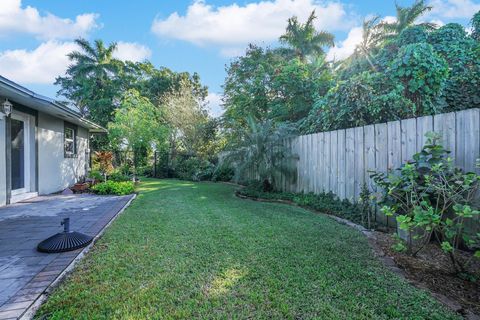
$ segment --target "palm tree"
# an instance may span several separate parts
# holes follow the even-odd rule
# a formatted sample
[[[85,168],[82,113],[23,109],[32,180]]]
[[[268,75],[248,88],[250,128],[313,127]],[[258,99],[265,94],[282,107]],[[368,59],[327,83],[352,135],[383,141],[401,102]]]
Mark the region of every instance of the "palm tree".
[[[316,18],[314,10],[310,15],[305,24],[301,24],[295,16],[289,19],[288,20],[288,25],[286,29],[286,33],[280,37],[280,41],[286,45],[290,46],[295,55],[299,57],[302,61],[306,60],[308,56],[315,55],[321,55],[325,54],[324,47],[329,47],[334,46],[334,35],[325,31],[316,31],[313,22]]]
[[[247,128],[240,133],[238,141],[231,145],[231,151],[226,156],[223,161],[235,168],[235,180],[239,180],[247,178],[250,180],[258,180],[262,182],[264,191],[272,191],[275,181],[275,177],[283,173],[290,173],[294,170],[292,160],[293,156],[290,151],[285,145],[285,140],[293,136],[294,130],[292,126],[285,124],[281,124],[276,126],[272,120],[267,120],[263,122],[255,122],[252,117],[246,118]]]
[[[373,18],[364,20],[362,26],[362,39],[361,43],[357,46],[356,50],[360,55],[364,56],[369,64],[373,71],[377,71],[376,67],[372,61],[371,52],[373,49],[377,47],[381,39],[381,35],[378,29],[380,17],[375,15]]]
[[[94,120],[104,125],[108,123],[111,112],[112,102],[112,88],[111,81],[119,71],[122,65],[121,61],[114,59],[113,54],[117,47],[117,43],[111,43],[107,48],[102,40],[96,40],[91,44],[85,39],[80,38],[75,40],[76,45],[79,47],[79,51],[73,51],[67,55],[71,63],[63,77],[57,77],[55,84],[60,85],[60,89],[56,94],[65,97],[76,105],[81,113],[85,116],[90,116],[93,109],[95,113]]]
[[[383,22],[378,25],[378,30],[381,34],[381,39],[385,40],[389,40],[394,38],[399,35],[402,31],[411,26],[415,24],[419,17],[420,17],[431,10],[433,6],[427,6],[425,0],[416,0],[414,4],[410,7],[402,7],[396,4],[396,20],[392,22]],[[436,27],[435,23],[423,22],[425,23],[416,24],[432,29]]]
[[[102,40],[95,40],[92,46],[87,40],[80,38],[75,40],[75,43],[80,47],[81,51],[73,51],[66,56],[73,62],[67,69],[67,74],[88,77],[96,77],[98,80],[105,79],[110,75],[117,70],[117,63],[118,61],[113,58],[113,52],[117,49],[117,45],[114,41],[106,48]]]

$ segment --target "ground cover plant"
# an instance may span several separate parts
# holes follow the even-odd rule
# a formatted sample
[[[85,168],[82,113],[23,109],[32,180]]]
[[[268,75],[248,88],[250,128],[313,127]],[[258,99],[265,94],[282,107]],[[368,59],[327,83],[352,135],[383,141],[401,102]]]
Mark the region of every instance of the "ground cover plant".
[[[373,255],[363,235],[355,230],[339,223],[328,217],[285,204],[265,203],[241,199],[234,195],[235,186],[217,183],[145,179],[140,184],[138,197],[124,213],[118,217],[73,274],[53,293],[37,314],[37,318],[56,319],[221,319],[229,318],[250,319],[454,319],[459,317],[434,300],[427,292],[415,288],[383,266]]]
[[[109,181],[98,183],[91,187],[91,191],[97,194],[102,195],[126,195],[134,193],[135,189],[134,182],[132,181],[119,181],[107,180]]]

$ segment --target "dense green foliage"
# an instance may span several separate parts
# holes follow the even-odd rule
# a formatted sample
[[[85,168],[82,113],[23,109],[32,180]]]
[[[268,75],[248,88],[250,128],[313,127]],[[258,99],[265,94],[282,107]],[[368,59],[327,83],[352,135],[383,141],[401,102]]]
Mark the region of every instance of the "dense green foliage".
[[[216,182],[220,181],[224,182],[228,182],[232,180],[234,177],[235,172],[233,168],[229,165],[225,163],[221,163],[217,166],[216,167],[212,177],[212,181]]]
[[[246,118],[250,116],[259,121],[272,119],[278,122],[291,121],[297,121],[305,117],[308,113],[317,96],[325,94],[330,86],[331,72],[323,59],[317,59],[309,64],[296,57],[290,59],[288,54],[286,57],[283,49],[265,49],[252,45],[247,50],[246,55],[235,59],[227,70],[227,76],[224,86],[225,113],[224,118],[226,128],[236,129],[246,126]]]
[[[118,182],[131,181],[132,179],[132,178],[124,174],[119,171],[115,171],[108,175],[107,179],[113,181]]]
[[[289,20],[285,35],[280,36],[280,42],[283,46],[272,49],[250,45],[245,55],[234,60],[227,68],[227,75],[224,86],[225,96],[224,125],[235,133],[247,126],[245,119],[250,115],[258,121],[272,120],[276,124],[288,122],[293,123],[304,133],[332,130],[458,110],[480,107],[480,43],[478,38],[480,13],[476,14],[471,22],[473,32],[469,35],[463,26],[453,23],[439,27],[431,23],[417,22],[422,15],[432,9],[422,0],[416,0],[410,8],[396,5],[397,15],[395,22],[386,22],[377,17],[365,21],[363,27],[363,39],[351,56],[341,61],[326,62],[324,50],[332,45],[333,37],[322,31],[316,32],[312,23],[315,18],[313,13],[304,25],[299,23],[295,17]]]
[[[117,182],[119,181],[108,180],[108,181],[96,184],[90,188],[94,193],[102,195],[126,195],[134,193],[135,189],[133,181],[123,181]]]
[[[325,95],[316,100],[310,113],[299,125],[304,132],[313,132],[338,129],[438,113],[480,107],[480,94],[477,89],[480,78],[480,43],[467,34],[462,26],[457,24],[448,24],[437,29],[429,29],[422,26],[414,26],[404,29],[401,33],[384,44],[371,49],[368,54],[363,54],[360,50],[340,65],[336,83]]]
[[[113,143],[126,151],[131,151],[133,155],[133,161],[134,174],[139,162],[137,157],[142,154],[142,150],[147,150],[153,144],[161,148],[165,144],[167,139],[168,129],[162,118],[161,110],[155,107],[148,98],[142,96],[135,90],[133,89],[126,92],[123,96],[120,105],[114,112],[114,120],[109,125],[110,138]]]
[[[212,163],[207,160],[202,159],[197,157],[185,157],[179,156],[175,164],[175,168],[174,177],[179,178],[185,180],[195,181],[199,181],[212,180],[215,169],[215,167]]]
[[[178,154],[198,155],[203,158],[214,157],[223,140],[218,138],[219,132],[218,122],[208,116],[206,109],[207,88],[201,84],[198,74],[178,73],[163,67],[156,68],[148,61],[135,63],[128,61],[124,62],[112,58],[116,48],[115,42],[106,47],[102,40],[96,40],[92,44],[82,38],[75,41],[81,50],[69,54],[71,64],[64,76],[57,78],[56,84],[60,85],[59,95],[67,99],[78,107],[83,115],[109,129],[109,136],[99,135],[92,140],[92,149],[97,150],[106,150],[113,151],[116,165],[139,167],[149,165],[154,150],[168,154],[167,166],[172,166],[173,162]]]
[[[395,172],[387,173],[376,173],[372,175],[374,181],[380,188],[382,196],[378,200],[383,212],[388,216],[395,215],[400,229],[408,233],[406,248],[414,255],[422,250],[426,244],[434,240],[440,244],[445,253],[449,255],[456,272],[467,272],[468,262],[458,255],[458,249],[463,248],[474,248],[480,246],[480,234],[472,234],[472,230],[466,228],[467,222],[473,220],[479,221],[480,212],[474,209],[473,202],[478,191],[480,176],[472,172],[464,173],[461,169],[454,167],[452,159],[448,157],[448,151],[438,144],[439,136],[433,133],[428,135],[428,141],[421,151],[413,156],[413,160],[405,164]],[[474,254],[480,259],[480,249]],[[401,243],[396,247],[401,248]]]
[[[223,184],[189,182],[173,180],[146,180],[140,183],[138,197],[110,226],[85,258],[78,263],[74,272],[53,292],[37,314],[38,319],[284,319],[462,319],[422,290],[418,289],[385,267],[374,257],[365,237],[360,233],[325,216],[288,205],[258,202],[240,199],[233,195],[235,187]]]

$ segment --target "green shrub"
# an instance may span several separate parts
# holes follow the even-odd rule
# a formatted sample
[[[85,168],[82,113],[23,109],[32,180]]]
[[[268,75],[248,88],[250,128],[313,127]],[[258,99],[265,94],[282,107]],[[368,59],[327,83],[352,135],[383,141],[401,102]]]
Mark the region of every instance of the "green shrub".
[[[211,180],[215,169],[214,165],[210,162],[197,157],[180,157],[176,160],[175,171],[176,177],[177,177],[183,180],[200,181]]]
[[[130,181],[131,179],[130,177],[118,171],[114,172],[108,176],[108,180],[110,181],[119,182]]]
[[[234,169],[230,166],[226,164],[221,164],[215,168],[212,178],[212,181],[222,181],[227,182],[232,180],[234,176]]]
[[[93,170],[89,173],[88,177],[95,180],[99,181],[103,181],[104,179],[103,175],[99,172],[101,171]]]
[[[153,167],[149,166],[142,166],[137,169],[137,175],[140,176],[153,177]]]
[[[135,192],[134,184],[132,181],[128,181],[118,182],[109,180],[109,181],[101,183],[94,185],[91,189],[94,193],[102,195],[127,195]]]
[[[413,156],[413,161],[405,164],[394,172],[386,173],[376,173],[372,175],[373,180],[382,189],[382,195],[378,201],[384,214],[388,216],[396,215],[398,228],[408,234],[406,246],[408,252],[414,255],[423,249],[425,245],[433,239],[437,241],[443,250],[449,257],[455,270],[459,272],[465,272],[470,261],[466,261],[458,255],[458,250],[463,246],[477,250],[473,256],[480,257],[480,234],[469,234],[465,229],[467,220],[478,220],[480,212],[473,208],[473,202],[478,190],[480,180],[480,176],[472,172],[464,173],[461,169],[454,167],[452,159],[447,156],[449,152],[437,143],[440,137],[434,133],[429,133],[427,142],[421,151]]]

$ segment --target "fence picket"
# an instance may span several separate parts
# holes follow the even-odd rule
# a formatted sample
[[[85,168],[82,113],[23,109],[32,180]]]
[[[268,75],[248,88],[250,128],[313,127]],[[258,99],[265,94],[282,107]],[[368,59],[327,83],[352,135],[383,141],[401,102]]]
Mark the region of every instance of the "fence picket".
[[[405,120],[401,120],[401,159],[402,163],[412,160],[413,155],[417,152],[417,132],[416,119],[407,119]]]
[[[456,143],[455,139],[456,123],[456,116],[454,112],[449,113],[434,115],[434,131],[440,134],[442,138],[441,137],[441,142],[445,149],[451,151],[450,156],[455,158],[456,147],[455,149]]]
[[[386,172],[388,168],[388,134],[387,123],[381,124],[375,124],[375,134],[376,170],[378,172]],[[377,217],[376,221],[388,226],[388,220],[385,215],[377,211],[376,216]]]
[[[466,112],[456,112],[456,141],[455,146],[456,144],[455,157],[455,164],[461,168],[465,168],[465,137],[466,139],[465,132],[465,120]]]
[[[364,145],[365,161],[365,180],[370,191],[375,191],[375,186],[371,178],[370,179],[371,171],[376,171],[375,148],[375,130],[374,125],[369,125],[364,127],[364,133],[365,141]]]
[[[413,155],[423,147],[426,141],[425,134],[430,131],[439,132],[442,138],[442,143],[454,159],[456,165],[468,171],[477,170],[475,163],[480,154],[480,109],[470,109],[453,113],[449,113],[378,124],[295,137],[286,141],[286,146],[299,158],[290,160],[296,169],[296,174],[278,178],[280,188],[286,191],[297,192],[333,192],[341,199],[357,200],[364,182],[373,193],[377,190],[370,177],[371,171],[385,172],[389,169],[398,168],[404,162],[412,159]],[[377,222],[382,222],[392,226],[393,221],[386,221],[384,214],[377,214]],[[258,177],[258,173],[254,172],[253,168],[247,172],[247,176],[253,178]]]
[[[346,191],[345,195],[346,199],[351,201],[354,197],[355,187],[354,179],[355,175],[355,128],[351,128],[346,130],[345,137],[346,143],[346,147],[345,145],[346,153]]]
[[[325,138],[323,132],[318,133],[318,152],[317,157],[318,165],[317,167],[318,169],[316,174],[318,178],[318,192],[323,192],[325,185],[323,182],[325,180],[323,176],[323,167],[325,166],[325,162],[323,160],[324,149],[323,148],[323,142]]]
[[[433,131],[433,117],[431,116],[425,116],[416,119],[417,121],[416,126],[417,124],[417,131],[416,129],[417,135],[416,137],[417,141],[417,152],[421,151],[421,150],[426,143],[427,139],[425,135],[429,132]]]
[[[476,161],[479,156],[480,151],[479,149],[480,145],[479,140],[480,138],[479,133],[480,113],[480,109],[470,109],[465,111],[466,118],[464,130],[465,132],[464,145],[464,150],[465,154],[464,159],[464,168],[466,171],[479,173],[479,171],[476,167]]]
[[[333,131],[331,135],[330,148],[330,166],[331,164],[330,173],[330,186],[329,190],[334,193],[338,192],[337,191],[338,173],[337,140],[338,142],[338,131]]]
[[[354,140],[355,152],[354,160],[355,168],[354,187],[355,185],[354,194],[354,200],[358,202],[362,188],[365,181],[365,175],[364,152],[364,127],[358,127],[354,129],[355,136]]]
[[[346,172],[346,161],[345,138],[345,130],[338,130],[337,148],[338,158],[338,183],[337,187],[338,189],[336,193],[340,199],[345,199],[345,194]]]
[[[328,192],[330,191],[330,169],[331,165],[330,158],[330,151],[331,133],[333,132],[325,132],[325,143],[324,148],[325,152],[324,157],[325,168],[324,169],[325,181],[324,188],[325,186],[325,191]]]

